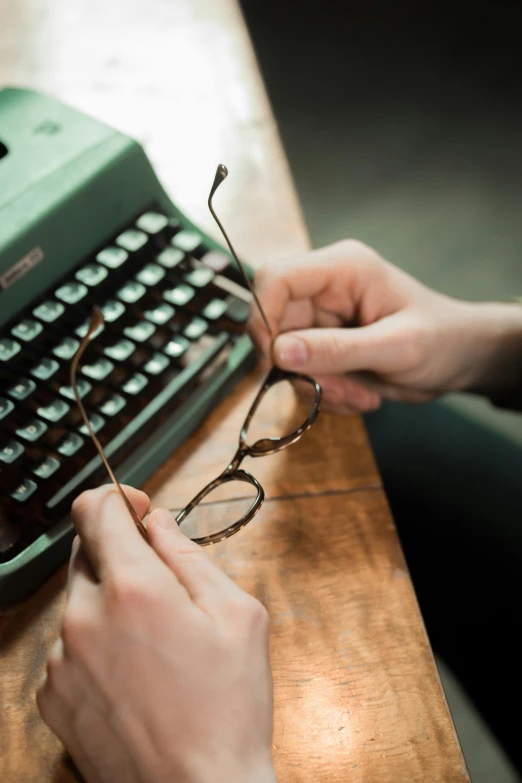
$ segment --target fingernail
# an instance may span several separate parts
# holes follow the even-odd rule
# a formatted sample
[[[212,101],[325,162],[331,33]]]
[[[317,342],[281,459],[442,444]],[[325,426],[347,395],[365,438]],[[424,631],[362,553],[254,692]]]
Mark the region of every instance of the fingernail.
[[[276,340],[275,347],[275,351],[277,362],[285,367],[291,368],[296,367],[301,367],[307,363],[309,356],[306,344],[299,338],[291,336],[281,336]]]

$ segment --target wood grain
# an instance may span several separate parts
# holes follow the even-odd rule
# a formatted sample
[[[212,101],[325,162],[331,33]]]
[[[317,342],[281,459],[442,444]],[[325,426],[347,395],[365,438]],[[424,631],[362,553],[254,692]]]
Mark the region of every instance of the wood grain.
[[[362,422],[356,418],[341,421],[323,414],[301,443],[280,454],[246,463],[266,488],[267,501],[254,521],[235,537],[207,550],[223,570],[265,603],[272,617],[271,651],[275,692],[274,756],[280,781],[344,781],[367,782],[466,781],[468,777]],[[308,241],[278,135],[247,34],[235,0],[117,0],[0,0],[0,83],[30,86],[48,92],[142,140],[169,193],[197,224],[215,234],[205,201],[216,162],[225,162],[232,173],[220,198],[220,212],[241,254],[253,263],[305,250]],[[59,743],[39,718],[33,698],[49,648],[59,634],[66,572],[64,568],[35,595],[0,618],[0,780],[4,783],[67,783],[80,779]],[[239,427],[259,382],[258,376],[246,380],[145,487],[155,504],[180,505],[222,468],[235,449]],[[263,414],[265,426],[285,426],[297,403],[282,389],[277,404]]]
[[[388,783],[400,781],[467,780],[459,754],[446,751],[457,747],[455,735],[444,736],[447,714],[436,676],[427,677],[433,660],[382,491],[358,490],[346,493],[268,501],[263,511],[246,530],[214,554],[220,564],[242,587],[253,592],[269,609],[273,629],[271,653],[274,673],[276,709],[274,739],[276,764],[280,781],[358,781]]]
[[[381,486],[362,422],[359,417],[347,417],[342,420],[343,438],[339,438],[339,417],[323,411],[313,428],[314,450],[308,447],[309,434],[291,448],[269,457],[244,459],[243,466],[260,481],[268,498],[299,494],[304,489],[311,494],[327,491],[338,491],[370,486]],[[238,394],[230,397],[204,423],[197,438],[189,440],[155,475],[147,484],[158,505],[177,508],[183,508],[202,487],[202,476],[213,478],[220,474],[238,447],[239,432],[254,398],[263,380],[263,375],[255,372],[240,385]],[[308,409],[304,403],[300,405],[289,384],[279,384],[256,415],[254,423],[261,436],[289,433],[305,420]],[[346,454],[345,441],[351,444],[350,453]]]

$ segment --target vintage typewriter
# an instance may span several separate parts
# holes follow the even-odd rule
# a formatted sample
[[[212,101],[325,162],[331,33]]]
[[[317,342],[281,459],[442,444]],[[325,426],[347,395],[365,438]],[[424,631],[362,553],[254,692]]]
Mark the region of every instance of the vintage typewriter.
[[[107,478],[82,422],[69,385],[69,364],[87,327],[93,305],[100,305],[105,325],[86,355],[78,385],[89,418],[120,481],[139,486],[180,444],[254,363],[252,344],[244,332],[250,301],[231,256],[194,226],[167,197],[139,143],[46,96],[28,90],[6,89],[0,91],[0,604],[12,603],[40,584],[68,557],[73,531],[68,515],[72,501],[82,490]]]

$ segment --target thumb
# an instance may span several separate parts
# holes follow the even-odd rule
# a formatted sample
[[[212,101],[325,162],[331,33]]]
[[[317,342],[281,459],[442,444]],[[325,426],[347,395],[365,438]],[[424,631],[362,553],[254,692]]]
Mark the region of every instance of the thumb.
[[[214,563],[204,552],[200,546],[185,536],[179,528],[174,515],[170,510],[157,508],[147,518],[147,531],[151,545],[159,556],[171,570],[186,589],[195,604],[202,606],[209,606],[224,599],[228,595],[235,595],[239,589]]]
[[[274,361],[280,368],[313,374],[331,375],[365,370],[380,373],[392,372],[396,370],[397,344],[400,340],[393,330],[393,315],[365,327],[309,329],[279,335],[274,344]]]

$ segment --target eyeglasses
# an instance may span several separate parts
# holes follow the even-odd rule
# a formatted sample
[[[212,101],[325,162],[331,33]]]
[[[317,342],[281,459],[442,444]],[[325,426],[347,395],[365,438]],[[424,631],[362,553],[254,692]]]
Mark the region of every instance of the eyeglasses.
[[[321,401],[321,386],[309,376],[282,370],[274,366],[264,381],[248,413],[240,432],[238,448],[233,458],[223,472],[201,490],[186,507],[177,513],[171,509],[176,522],[189,537],[202,546],[215,543],[236,533],[250,521],[259,510],[264,500],[264,491],[258,480],[241,466],[245,457],[257,458],[276,453],[297,442],[310,428],[317,418]],[[310,389],[312,393],[308,401],[308,414],[300,425],[289,434],[279,437],[264,437],[249,444],[247,440],[253,420],[268,392],[283,381]],[[71,363],[70,380],[75,399],[90,436],[111,479],[126,505],[141,535],[147,540],[146,527],[140,519],[112,470],[87,415],[78,391],[76,378],[81,358],[88,345],[95,337],[104,323],[103,315],[99,307],[94,307],[88,329]],[[212,200],[216,190],[228,175],[227,167],[219,164],[208,200],[209,209],[221,231],[259,311],[271,340],[273,335],[268,319],[259,301],[248,274],[238,257],[213,207]],[[219,490],[231,482],[241,482],[248,485],[249,496],[236,497],[225,503],[221,500]],[[210,507],[218,508],[226,515],[210,531],[200,535],[198,524],[194,525],[194,518],[203,516],[206,531],[209,524],[208,516]],[[242,504],[241,510],[237,510],[238,499]]]

